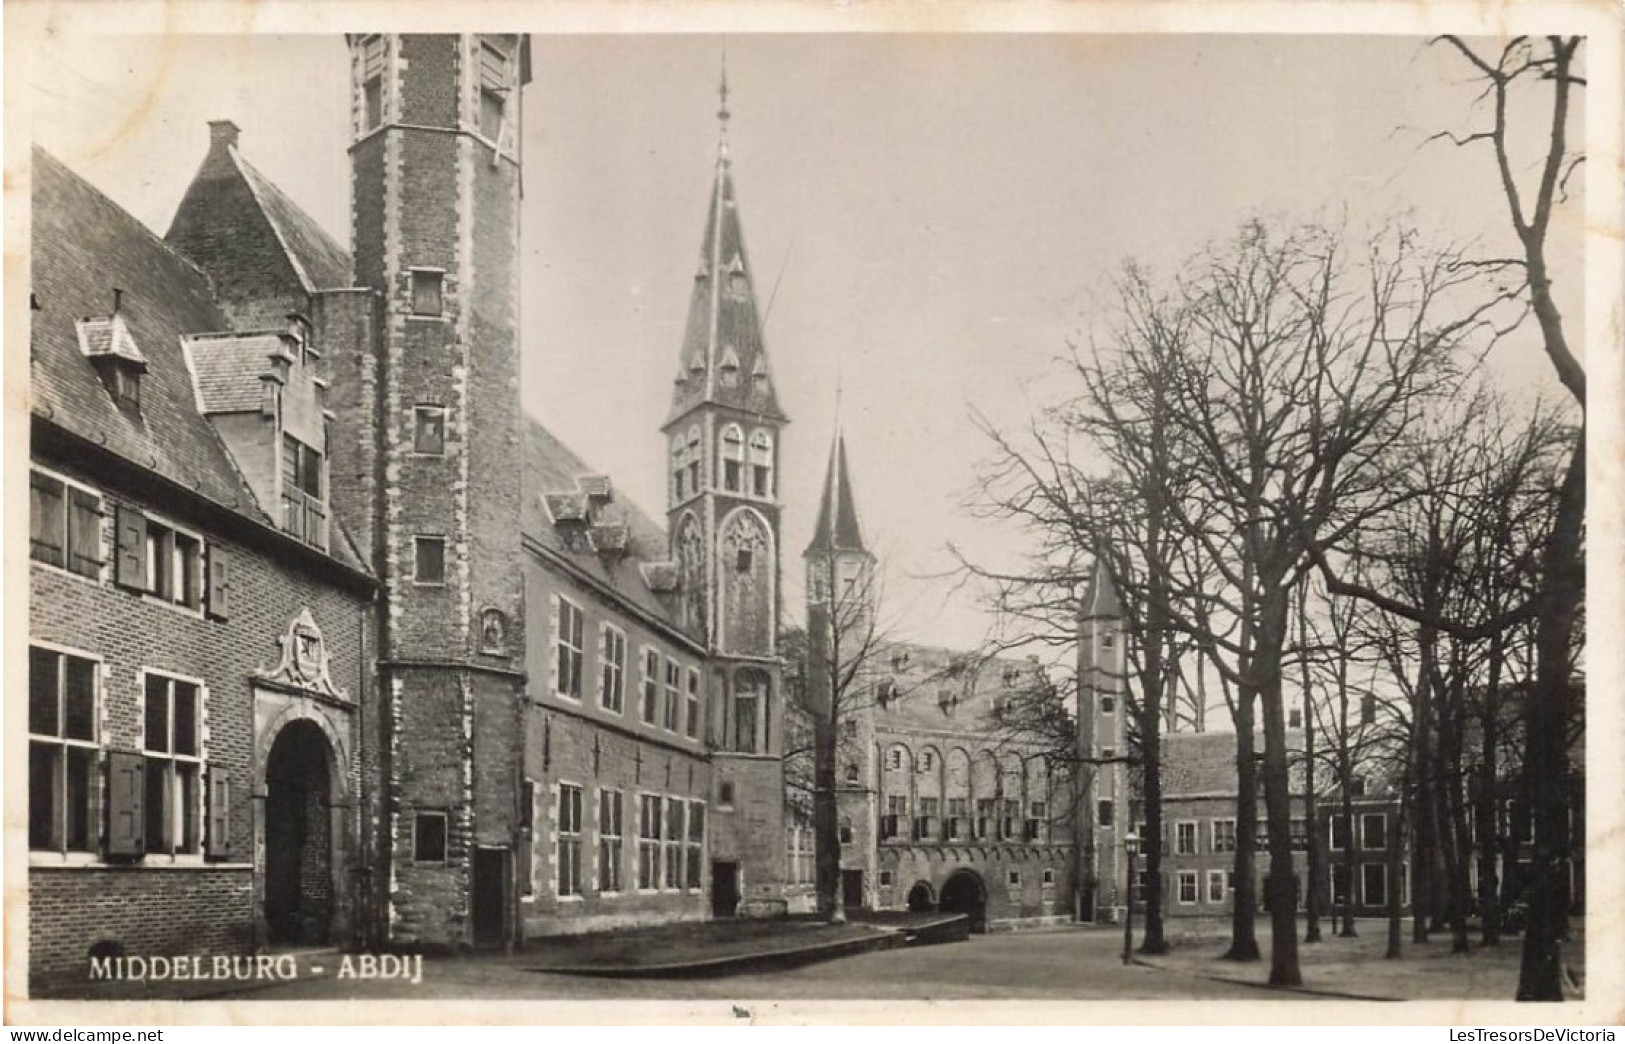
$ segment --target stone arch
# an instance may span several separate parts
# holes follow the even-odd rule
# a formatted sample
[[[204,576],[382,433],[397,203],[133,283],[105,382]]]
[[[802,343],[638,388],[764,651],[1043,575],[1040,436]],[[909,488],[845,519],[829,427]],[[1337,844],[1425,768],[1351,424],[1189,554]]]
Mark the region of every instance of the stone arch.
[[[987,888],[982,876],[975,870],[963,867],[950,874],[942,886],[937,908],[945,912],[961,913],[968,917],[970,932],[983,933],[987,932]]]
[[[907,894],[906,904],[909,911],[914,912],[926,912],[935,910],[937,905],[935,892],[929,881],[921,879],[915,882]]]
[[[717,532],[719,602],[717,615],[718,643],[723,652],[736,654],[772,656],[775,648],[777,548],[773,527],[762,513],[751,507],[741,506],[723,516]]]

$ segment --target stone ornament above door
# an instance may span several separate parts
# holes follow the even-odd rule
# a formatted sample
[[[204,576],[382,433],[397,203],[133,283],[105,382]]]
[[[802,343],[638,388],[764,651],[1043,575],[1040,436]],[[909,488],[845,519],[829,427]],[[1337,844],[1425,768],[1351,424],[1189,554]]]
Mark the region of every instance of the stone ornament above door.
[[[322,633],[308,607],[304,607],[290,623],[283,637],[277,639],[281,649],[280,661],[274,669],[261,669],[257,676],[268,682],[316,692],[338,699],[348,699],[347,694],[332,682],[329,672],[329,660]]]

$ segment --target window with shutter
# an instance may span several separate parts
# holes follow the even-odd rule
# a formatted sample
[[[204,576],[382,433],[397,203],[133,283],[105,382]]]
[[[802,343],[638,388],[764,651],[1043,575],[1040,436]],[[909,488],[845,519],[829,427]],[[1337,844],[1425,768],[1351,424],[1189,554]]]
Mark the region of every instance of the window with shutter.
[[[203,811],[201,730],[205,689],[195,682],[147,670],[144,683],[145,835],[148,853],[177,854],[197,854],[202,850]]]
[[[139,754],[115,751],[108,754],[108,797],[109,813],[107,855],[120,857],[139,856],[145,854],[145,759]]]
[[[227,770],[212,766],[209,771],[209,801],[206,855],[211,858],[224,858],[230,855],[230,775]]]
[[[207,554],[208,571],[207,590],[207,608],[209,617],[219,620],[227,620],[230,614],[230,595],[231,581],[227,551],[219,544],[209,544]]]
[[[145,516],[132,508],[121,506],[116,509],[116,541],[115,582],[121,586],[134,590],[145,590],[148,584],[146,558],[147,536],[147,522]]]

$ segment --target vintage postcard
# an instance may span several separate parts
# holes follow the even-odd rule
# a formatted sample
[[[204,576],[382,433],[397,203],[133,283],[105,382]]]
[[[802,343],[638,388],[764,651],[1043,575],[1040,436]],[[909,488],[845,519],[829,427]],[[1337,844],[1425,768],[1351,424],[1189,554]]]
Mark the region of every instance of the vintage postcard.
[[[6,8],[6,1020],[21,1023],[680,1021],[1363,1021],[1452,1022],[1610,1023],[1621,1011],[1620,708],[1586,691],[1618,685],[1621,279],[1620,18],[1609,5],[1360,7],[1092,5],[131,5],[21,2]]]

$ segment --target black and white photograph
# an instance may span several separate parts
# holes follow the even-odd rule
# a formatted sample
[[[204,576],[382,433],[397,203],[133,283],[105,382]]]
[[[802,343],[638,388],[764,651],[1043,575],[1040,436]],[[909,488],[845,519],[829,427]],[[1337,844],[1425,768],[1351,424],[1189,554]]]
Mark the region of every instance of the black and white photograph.
[[[6,10],[6,1021],[66,1025],[138,1000],[145,1020],[546,1022],[561,1003],[608,1020],[942,1020],[977,1001],[975,1021],[1209,1021],[1453,1022],[1498,1001],[1501,1022],[1613,1023],[1623,995],[1619,669],[1621,281],[1620,18],[1606,7],[1361,11],[1332,23],[1261,5],[1228,20],[1129,5],[903,7],[595,8],[266,5],[256,18],[24,1]]]

